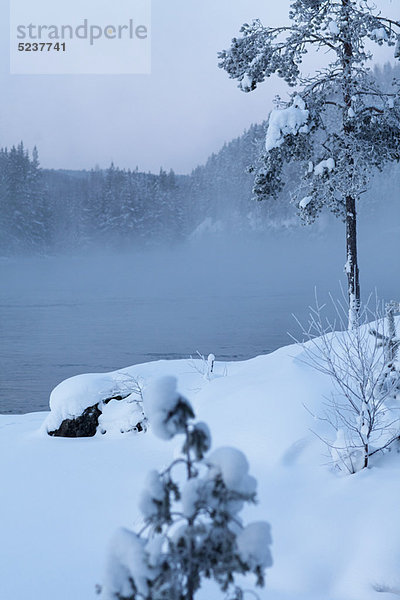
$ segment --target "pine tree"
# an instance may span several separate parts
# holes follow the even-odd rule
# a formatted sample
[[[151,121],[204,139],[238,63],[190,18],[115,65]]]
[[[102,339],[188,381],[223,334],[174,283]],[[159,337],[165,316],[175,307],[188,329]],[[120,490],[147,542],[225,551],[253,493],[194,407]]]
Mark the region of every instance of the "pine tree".
[[[8,167],[9,163],[8,156],[8,150],[3,148],[0,151],[0,229],[1,235],[0,240],[0,251],[5,254],[8,253],[12,244],[12,212],[9,200],[8,185]]]
[[[248,474],[248,464],[244,455],[236,448],[220,448],[207,455],[211,445],[210,435],[207,424],[193,421],[195,416],[191,404],[176,391],[176,378],[166,377],[153,383],[144,395],[144,406],[154,433],[162,439],[168,440],[182,433],[184,438],[181,456],[162,472],[153,471],[149,474],[146,488],[141,496],[140,507],[144,516],[144,526],[139,534],[121,528],[111,542],[105,583],[101,592],[103,600],[193,600],[204,578],[213,579],[222,591],[230,593],[231,600],[242,600],[244,591],[235,584],[235,575],[253,573],[259,586],[264,586],[264,570],[272,564],[270,549],[271,540],[269,525],[264,522],[257,522],[244,526],[239,515],[244,504],[255,502],[256,480]]]
[[[258,20],[242,26],[240,38],[234,38],[230,49],[221,52],[219,66],[227,71],[230,77],[239,80],[239,88],[245,92],[250,92],[271,75],[278,74],[289,86],[298,88],[288,103],[282,103],[270,114],[266,143],[266,151],[260,159],[255,180],[254,193],[258,199],[276,198],[285,185],[284,168],[292,162],[297,162],[300,184],[292,196],[306,222],[312,222],[326,205],[346,222],[346,270],[348,281],[349,309],[349,326],[356,324],[360,301],[359,270],[357,252],[357,232],[356,203],[367,188],[371,175],[376,170],[382,170],[388,162],[400,159],[400,97],[398,84],[389,91],[385,91],[370,74],[367,63],[373,56],[369,48],[374,43],[380,45],[385,44],[396,48],[395,55],[400,58],[400,22],[385,18],[364,0],[297,0],[292,3],[290,13],[291,25],[287,27],[266,27]],[[302,58],[312,48],[326,51],[327,61],[313,76],[301,75]]]
[[[32,153],[32,158],[30,162],[27,178],[29,201],[29,225],[31,244],[31,249],[42,250],[49,247],[51,242],[50,219],[50,208],[48,202],[47,192],[43,180],[37,147],[35,146]]]

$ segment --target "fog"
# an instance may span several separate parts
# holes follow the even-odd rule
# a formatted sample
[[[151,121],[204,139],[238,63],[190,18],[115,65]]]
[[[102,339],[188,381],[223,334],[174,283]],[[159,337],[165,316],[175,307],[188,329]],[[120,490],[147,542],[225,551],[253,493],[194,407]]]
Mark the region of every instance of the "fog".
[[[2,286],[0,294],[1,353],[1,412],[23,412],[47,409],[50,390],[62,380],[78,373],[114,370],[131,364],[160,359],[189,357],[198,351],[204,354],[212,352],[222,361],[248,358],[271,351],[291,341],[288,333],[299,334],[293,313],[305,324],[317,288],[321,302],[326,300],[330,291],[335,298],[341,296],[340,285],[346,286],[343,271],[345,256],[343,224],[326,217],[316,226],[299,228],[294,231],[281,230],[257,236],[240,237],[236,235],[211,236],[175,247],[104,255],[100,250],[89,255],[30,258],[3,258],[0,263]],[[399,225],[398,195],[396,190],[391,190],[389,204],[367,204],[361,212],[359,233],[361,281],[364,300],[376,288],[381,298],[399,300]],[[385,200],[385,188],[380,183],[380,197]]]
[[[236,83],[217,67],[217,52],[228,47],[233,36],[238,35],[241,25],[258,17],[266,24],[279,26],[287,23],[290,0],[282,0],[278,3],[261,0],[204,0],[200,3],[177,0],[154,0],[152,8],[152,75],[56,75],[11,75],[9,71],[9,2],[0,1],[0,117],[2,145],[10,146],[23,139],[27,147],[39,146],[43,166],[47,168],[89,169],[96,164],[106,168],[112,160],[121,167],[134,168],[138,164],[140,170],[157,172],[160,166],[187,174],[226,141],[238,135],[253,122],[260,122],[267,118],[274,96],[278,93],[286,95],[287,87],[275,76],[271,83],[250,94],[239,93]],[[376,4],[385,15],[397,18],[397,0],[375,0]],[[393,48],[375,47],[374,54],[377,64],[393,59]],[[62,3],[53,2],[51,13],[54,19],[63,8]],[[310,59],[312,68],[321,64],[321,55]]]

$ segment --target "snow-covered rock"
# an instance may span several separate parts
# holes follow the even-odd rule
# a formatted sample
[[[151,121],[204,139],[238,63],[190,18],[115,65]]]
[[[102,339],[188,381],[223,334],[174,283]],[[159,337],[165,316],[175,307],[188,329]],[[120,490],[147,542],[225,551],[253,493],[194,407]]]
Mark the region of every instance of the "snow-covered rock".
[[[104,374],[81,374],[61,382],[50,394],[50,412],[43,425],[43,429],[51,435],[63,437],[93,437],[99,428],[102,433],[120,431],[118,432],[130,431],[135,428],[140,431],[145,427],[143,413],[138,404],[136,393],[131,393],[134,382],[118,371]]]

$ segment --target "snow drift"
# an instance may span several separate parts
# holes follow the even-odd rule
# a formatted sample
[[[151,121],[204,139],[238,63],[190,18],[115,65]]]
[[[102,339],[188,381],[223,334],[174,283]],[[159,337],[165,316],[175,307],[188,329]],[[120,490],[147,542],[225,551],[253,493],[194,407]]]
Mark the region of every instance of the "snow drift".
[[[331,435],[325,424],[314,417],[322,412],[325,400],[332,392],[331,379],[304,364],[304,349],[297,344],[244,362],[215,363],[213,376],[209,382],[186,360],[152,362],[119,371],[141,379],[146,386],[155,378],[171,374],[177,378],[179,391],[190,399],[198,417],[211,426],[214,448],[235,445],[247,455],[258,484],[259,505],[245,510],[245,521],[268,521],[272,528],[274,566],[269,569],[265,589],[259,592],[261,599],[292,600],[377,600],[382,597],[376,590],[400,588],[400,521],[398,517],[398,498],[400,494],[400,458],[395,449],[374,461],[373,467],[351,476],[337,475],[333,470],[328,449],[318,436]],[[146,473],[169,464],[176,454],[176,441],[160,441],[150,431],[140,435],[130,432],[123,434],[115,427],[116,435],[70,440],[48,437],[42,429],[43,413],[0,416],[0,448],[2,478],[1,503],[3,512],[1,564],[2,595],[5,599],[22,600],[28,596],[42,600],[96,599],[95,584],[102,582],[107,549],[118,527],[133,529],[141,523],[139,506]],[[231,478],[231,457],[219,451],[210,458],[226,479]],[[244,531],[240,544],[243,554],[248,558],[249,541],[256,543],[253,530]],[[234,472],[248,478],[247,464],[238,457]],[[199,599],[214,597],[214,589],[211,583],[200,592]],[[190,512],[192,490],[186,490],[186,508]],[[118,538],[116,544],[123,549]]]

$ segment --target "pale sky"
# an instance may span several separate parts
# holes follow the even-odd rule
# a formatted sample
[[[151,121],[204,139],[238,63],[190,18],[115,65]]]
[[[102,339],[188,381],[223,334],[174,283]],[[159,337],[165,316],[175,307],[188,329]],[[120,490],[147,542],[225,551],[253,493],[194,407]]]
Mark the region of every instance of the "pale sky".
[[[101,76],[79,75],[9,75],[8,0],[0,0],[0,146],[9,146],[23,140],[28,149],[37,144],[42,166],[48,168],[89,169],[96,165],[107,167],[111,161],[121,167],[157,172],[161,166],[174,169],[178,173],[188,173],[226,142],[239,135],[252,123],[265,119],[271,107],[272,98],[278,93],[284,94],[286,87],[278,78],[265,82],[257,91],[247,94],[238,90],[236,81],[230,80],[225,72],[217,68],[217,51],[229,47],[231,38],[238,33],[242,23],[258,17],[267,25],[286,23],[290,0],[152,0],[152,71],[150,75],[105,75]],[[375,0],[383,11],[398,18],[398,0]],[[378,61],[383,62],[393,55],[393,50],[378,50]]]

